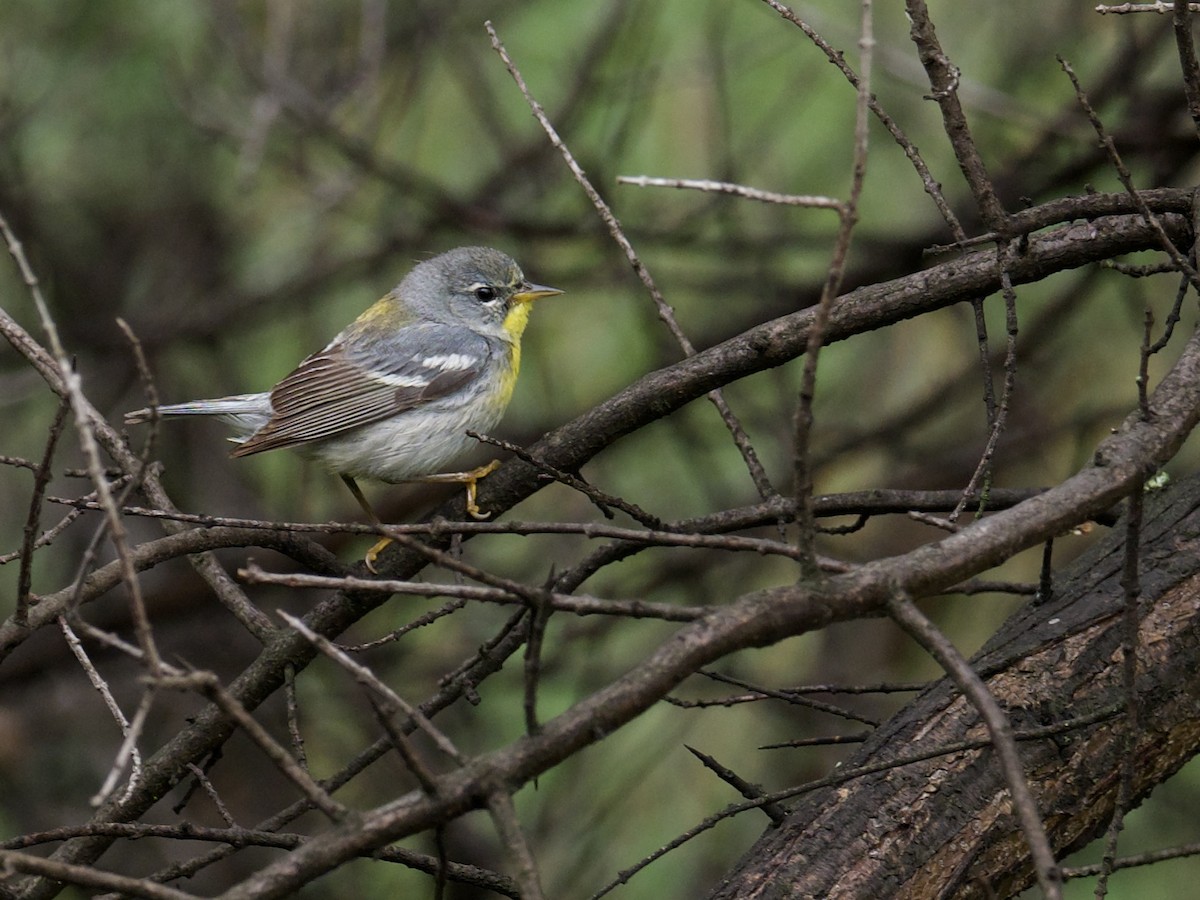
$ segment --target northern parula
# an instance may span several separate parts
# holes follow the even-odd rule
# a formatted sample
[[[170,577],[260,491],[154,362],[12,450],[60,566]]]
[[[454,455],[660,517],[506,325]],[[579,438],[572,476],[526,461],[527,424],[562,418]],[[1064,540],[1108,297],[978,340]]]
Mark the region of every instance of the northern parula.
[[[512,395],[521,362],[520,343],[533,301],[563,291],[528,281],[512,257],[494,249],[465,246],[418,263],[397,287],[366,310],[323,349],[307,358],[268,393],[252,393],[157,407],[162,416],[208,415],[217,417],[235,430],[234,458],[279,448],[292,448],[340,475],[374,524],[380,523],[354,479],[365,477],[392,483],[411,481],[459,481],[467,486],[467,510],[474,516],[484,518],[475,502],[476,482],[495,468],[498,462],[466,472],[438,472],[473,443],[466,430],[489,431],[498,423]],[[126,423],[144,422],[152,416],[149,408],[126,414]],[[370,564],[385,542],[381,542],[367,555]]]

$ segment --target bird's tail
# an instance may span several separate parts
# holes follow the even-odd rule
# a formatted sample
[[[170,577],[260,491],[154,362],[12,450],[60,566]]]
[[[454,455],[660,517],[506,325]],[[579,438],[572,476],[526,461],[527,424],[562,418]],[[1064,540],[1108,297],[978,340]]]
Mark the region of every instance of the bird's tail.
[[[163,418],[194,415],[213,416],[233,427],[241,438],[247,436],[265,425],[272,413],[269,395],[264,393],[254,393],[159,406],[156,412]],[[144,408],[124,414],[125,424],[139,424],[149,421],[152,416],[152,408]]]

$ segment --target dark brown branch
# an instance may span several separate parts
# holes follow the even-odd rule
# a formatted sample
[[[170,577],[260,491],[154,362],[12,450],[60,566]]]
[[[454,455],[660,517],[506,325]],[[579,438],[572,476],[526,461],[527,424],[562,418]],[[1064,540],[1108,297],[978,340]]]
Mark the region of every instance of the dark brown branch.
[[[212,828],[184,822],[178,825],[131,823],[97,823],[81,826],[66,826],[46,831],[27,834],[0,842],[0,850],[18,850],[49,843],[55,843],[79,837],[100,835],[135,840],[151,838],[184,842],[197,841],[224,844],[230,849],[251,846],[290,850],[302,845],[307,837],[301,834],[238,827]],[[451,880],[473,885],[510,897],[517,897],[518,893],[512,880],[502,875],[474,866],[451,862],[445,866],[445,873]],[[392,847],[370,854],[370,858],[396,863],[431,874],[437,870],[438,863],[435,858],[399,847]],[[139,883],[154,883],[141,879]]]
[[[951,62],[941,46],[924,0],[905,0],[911,26],[911,36],[918,50],[920,60],[926,71],[932,91],[930,98],[936,101],[941,109],[944,127],[960,167],[973,194],[981,216],[986,226],[993,231],[1001,233],[1006,229],[1007,214],[996,195],[995,190],[967,123],[965,114],[958,99],[960,72]]]
[[[1189,112],[1200,136],[1200,62],[1197,58],[1192,31],[1192,4],[1184,0],[1174,0],[1173,26]]]
[[[92,866],[74,865],[10,850],[0,850],[0,865],[6,870],[39,875],[59,883],[71,884],[94,889],[119,892],[123,895],[151,900],[198,900],[197,896],[138,878],[105,872]]]
[[[982,897],[979,884],[1001,896],[1011,896],[1033,882],[1033,871],[1000,788],[1004,781],[991,753],[971,752],[857,778],[850,793],[831,789],[813,793],[794,808],[787,826],[764,836],[715,896],[722,898],[749,896],[767,870],[802,894],[922,898],[932,896]],[[1022,756],[1056,852],[1062,857],[1103,833],[1114,808],[1119,780],[1113,776],[1127,757],[1135,760],[1132,798],[1141,798],[1200,750],[1200,720],[1194,704],[1200,673],[1193,661],[1200,650],[1200,557],[1177,553],[1177,536],[1200,526],[1200,481],[1194,478],[1164,496],[1148,499],[1139,553],[1164,563],[1142,573],[1137,689],[1143,728],[1133,733],[1125,716],[1100,717],[1070,740],[1042,739],[1022,743]],[[1062,713],[1125,709],[1123,605],[1124,534],[1115,534],[1071,566],[1052,601],[1028,605],[1012,617],[971,663],[1020,733]],[[872,735],[859,753],[840,769],[875,766],[978,734],[978,717],[948,681],[924,693]],[[845,835],[862,835],[868,840],[845,840]]]

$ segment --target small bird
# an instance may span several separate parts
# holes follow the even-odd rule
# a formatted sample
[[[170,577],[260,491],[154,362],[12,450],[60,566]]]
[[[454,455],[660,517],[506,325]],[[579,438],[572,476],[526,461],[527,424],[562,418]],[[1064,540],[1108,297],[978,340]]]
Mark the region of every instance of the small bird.
[[[161,416],[213,415],[234,429],[237,446],[230,454],[236,458],[285,447],[316,460],[341,477],[374,525],[382,524],[354,479],[369,478],[389,482],[458,482],[466,485],[468,513],[485,519],[476,502],[476,483],[500,464],[496,461],[466,472],[439,472],[474,443],[466,431],[490,431],[499,421],[511,398],[521,361],[520,343],[533,301],[563,291],[528,281],[514,260],[497,249],[465,246],[418,263],[399,285],[365,311],[322,350],[308,357],[270,391],[161,406],[156,409]],[[154,411],[148,408],[127,413],[126,424],[149,421]],[[367,552],[369,568],[390,539],[383,539]]]

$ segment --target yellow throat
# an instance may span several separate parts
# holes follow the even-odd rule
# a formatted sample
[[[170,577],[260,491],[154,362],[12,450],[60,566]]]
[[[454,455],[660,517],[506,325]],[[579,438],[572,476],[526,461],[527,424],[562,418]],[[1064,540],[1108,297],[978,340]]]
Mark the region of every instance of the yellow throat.
[[[510,365],[502,371],[497,390],[501,404],[507,405],[513,393],[521,365],[521,339],[528,323],[531,307],[531,302],[518,300],[511,306],[501,326],[510,339]]]

